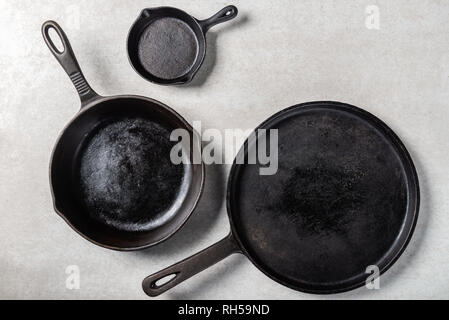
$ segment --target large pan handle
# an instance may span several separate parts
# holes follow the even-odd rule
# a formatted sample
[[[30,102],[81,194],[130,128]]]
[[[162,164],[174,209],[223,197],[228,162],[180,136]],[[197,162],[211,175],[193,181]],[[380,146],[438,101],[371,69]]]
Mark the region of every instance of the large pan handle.
[[[231,5],[230,5],[221,10],[216,14],[210,18],[205,20],[199,21],[200,24],[203,29],[204,33],[205,33],[212,27],[218,24],[234,19],[238,14],[238,10],[235,6]]]
[[[69,76],[71,80],[78,92],[81,100],[82,106],[83,108],[89,102],[100,97],[90,86],[87,82],[78,63],[68,39],[61,27],[55,21],[46,21],[42,27],[42,34],[47,45],[50,50],[55,57]],[[50,29],[54,29],[59,37],[63,47],[62,51],[59,50],[54,43],[49,34]]]
[[[223,240],[195,255],[164,270],[147,277],[142,284],[143,289],[148,296],[155,297],[160,295],[184,281],[190,278],[204,270],[214,265],[229,256],[235,253],[242,253],[236,242],[232,234],[231,234]],[[161,285],[157,283],[165,279],[169,280]]]

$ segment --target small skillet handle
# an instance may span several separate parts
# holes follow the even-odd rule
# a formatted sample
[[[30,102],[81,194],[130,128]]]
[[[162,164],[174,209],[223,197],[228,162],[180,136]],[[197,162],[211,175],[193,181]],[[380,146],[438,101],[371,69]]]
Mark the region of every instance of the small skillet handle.
[[[78,92],[81,100],[82,106],[83,107],[90,101],[100,97],[90,86],[87,82],[78,63],[68,39],[61,27],[55,21],[46,21],[42,27],[42,34],[47,45],[50,50],[55,57],[69,76],[71,80]],[[49,34],[50,29],[54,29],[59,37],[63,47],[64,47],[62,52],[56,47]]]
[[[151,297],[155,297],[160,295],[184,281],[190,278],[204,270],[214,265],[232,254],[241,252],[232,234],[223,240],[195,255],[148,277],[143,281],[142,286],[145,293]],[[159,286],[158,282],[165,279],[169,281]],[[172,280],[168,280],[171,276]]]
[[[199,21],[200,24],[203,29],[204,33],[205,33],[212,27],[218,24],[234,19],[238,14],[238,10],[235,6],[231,5],[230,5],[221,10],[216,14],[210,18],[205,20]]]

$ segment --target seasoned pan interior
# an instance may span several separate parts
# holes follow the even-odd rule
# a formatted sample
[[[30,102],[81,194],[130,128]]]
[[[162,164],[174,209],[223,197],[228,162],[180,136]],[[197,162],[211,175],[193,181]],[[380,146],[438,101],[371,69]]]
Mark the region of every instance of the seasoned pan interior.
[[[363,284],[368,275],[366,271],[368,266],[377,265],[382,271],[391,264],[402,250],[415,223],[418,197],[413,165],[395,135],[375,118],[354,108],[323,105],[291,109],[263,125],[264,129],[279,129],[279,172],[272,176],[259,176],[260,165],[241,165],[236,167],[234,176],[231,180],[230,209],[235,232],[252,261],[269,275],[285,285],[304,291],[318,293],[330,293],[348,290]],[[248,144],[249,151],[257,146],[253,141]]]
[[[135,249],[164,240],[183,225],[195,207],[202,189],[203,173],[202,165],[174,165],[170,158],[170,151],[175,142],[169,141],[172,130],[182,128],[193,134],[191,127],[172,111],[152,100],[133,97],[108,98],[94,106],[82,111],[71,123],[60,138],[55,149],[51,166],[51,180],[56,209],[73,228],[91,241],[115,248]],[[193,150],[185,150],[184,154],[191,157]]]
[[[172,17],[161,17],[150,22],[143,31],[140,37],[138,48],[138,55],[141,64],[147,72],[159,78],[167,80],[179,78],[187,74],[192,68],[197,60],[199,47],[197,37],[194,32],[188,24],[180,19]]]
[[[180,204],[175,202],[180,193],[184,180],[184,166],[173,164],[170,158],[170,154],[175,142],[170,141],[171,128],[156,121],[137,115],[133,117],[110,117],[97,126],[85,141],[80,154],[78,155],[79,169],[74,172],[78,175],[82,204],[91,217],[115,228],[127,231],[134,231],[151,230],[167,222],[176,212]]]

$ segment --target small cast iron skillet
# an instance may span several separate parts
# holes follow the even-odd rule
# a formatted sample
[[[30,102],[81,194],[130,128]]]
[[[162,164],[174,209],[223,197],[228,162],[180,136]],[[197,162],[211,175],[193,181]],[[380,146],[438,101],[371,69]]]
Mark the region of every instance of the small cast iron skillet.
[[[174,143],[170,141],[170,133],[176,129],[183,129],[189,134],[193,145],[184,154],[200,159],[199,139],[193,139],[196,134],[192,128],[181,116],[165,105],[150,98],[128,95],[109,97],[101,97],[89,86],[82,73],[66,35],[56,22],[48,21],[43,24],[42,33],[46,43],[53,54],[67,73],[78,91],[81,101],[81,110],[65,129],[59,138],[53,152],[50,167],[50,182],[55,210],[76,232],[95,244],[110,249],[125,251],[143,249],[159,243],[174,234],[187,220],[195,209],[203,189],[204,179],[204,167],[202,163],[189,165],[175,165],[170,159],[170,151]],[[56,31],[64,48],[60,52],[48,34],[51,28]]]
[[[203,20],[198,20],[181,10],[170,7],[164,7],[145,9],[130,30],[127,43],[129,60],[136,72],[146,79],[154,83],[165,85],[184,84],[191,81],[202,65],[206,54],[206,33],[213,26],[233,19],[239,14],[236,6],[228,6],[209,19]]]
[[[143,289],[149,296],[157,296],[232,254],[243,253],[265,274],[279,283],[296,290],[316,294],[328,294],[348,291],[364,285],[369,275],[365,272],[369,266],[377,266],[382,274],[391,267],[405,249],[411,238],[417,221],[419,206],[419,186],[417,174],[411,158],[401,141],[387,125],[371,114],[353,106],[336,102],[316,102],[294,106],[275,115],[257,129],[278,130],[279,142],[279,172],[270,176],[260,176],[261,164],[251,165],[234,163],[229,178],[227,197],[227,206],[232,232],[227,238],[207,249],[144,280]],[[247,158],[258,148],[265,148],[264,136],[253,136],[247,140],[237,159]]]

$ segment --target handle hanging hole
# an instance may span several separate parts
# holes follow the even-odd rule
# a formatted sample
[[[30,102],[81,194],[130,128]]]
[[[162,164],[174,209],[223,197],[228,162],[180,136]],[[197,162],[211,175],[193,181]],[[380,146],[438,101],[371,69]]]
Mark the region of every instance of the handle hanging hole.
[[[55,51],[59,54],[63,54],[65,50],[65,48],[64,44],[63,44],[59,34],[54,27],[49,27],[47,33],[48,33],[48,37],[50,41],[51,45]]]
[[[175,279],[178,275],[178,273],[174,273],[166,276],[156,281],[153,285],[153,287],[158,288],[163,286],[169,283]]]

